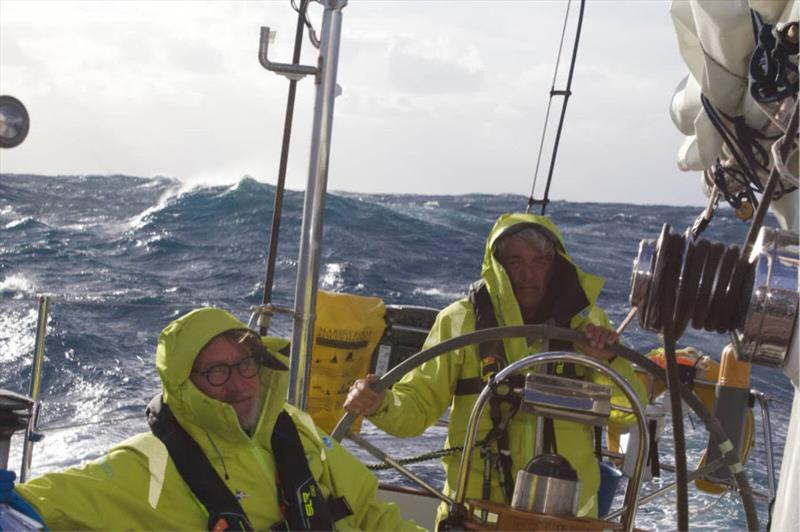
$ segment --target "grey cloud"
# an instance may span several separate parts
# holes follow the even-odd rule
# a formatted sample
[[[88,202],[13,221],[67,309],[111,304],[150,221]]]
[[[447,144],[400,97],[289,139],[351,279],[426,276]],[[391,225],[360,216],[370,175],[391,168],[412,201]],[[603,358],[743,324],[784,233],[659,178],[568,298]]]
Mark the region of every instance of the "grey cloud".
[[[425,57],[404,51],[401,47],[397,46],[391,50],[388,59],[388,78],[390,83],[399,90],[411,93],[432,95],[437,94],[468,93],[477,92],[485,87],[485,79],[483,70],[472,71],[465,66],[434,58]]]

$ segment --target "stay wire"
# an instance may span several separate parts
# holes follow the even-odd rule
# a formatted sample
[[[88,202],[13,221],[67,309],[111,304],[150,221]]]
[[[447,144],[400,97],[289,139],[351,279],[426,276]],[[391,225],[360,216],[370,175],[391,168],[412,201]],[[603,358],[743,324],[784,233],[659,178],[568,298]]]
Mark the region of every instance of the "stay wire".
[[[308,3],[312,0],[301,0],[301,4],[299,7],[295,0],[290,0],[291,6],[297,13],[303,17],[303,21],[308,30],[309,39],[311,43],[315,48],[319,49],[320,45],[320,41],[316,34],[316,31],[308,17]]]
[[[541,135],[536,164],[530,195],[528,202],[527,212],[529,213],[534,201],[534,193],[538,178],[538,174],[542,155],[544,142],[546,135],[553,98],[555,89],[555,85],[559,69],[569,15],[572,0],[568,0],[567,6],[562,29],[561,37],[556,59],[550,94],[548,101],[544,122]]]
[[[276,260],[285,186],[294,110],[297,80],[292,79],[289,84],[282,144],[281,156],[279,164],[279,171],[275,194],[272,222],[266,268],[265,281],[262,302],[265,306],[271,302],[274,282]],[[300,61],[304,25],[307,21],[306,14],[309,0],[301,0],[298,13],[292,64],[298,65]],[[258,330],[262,336],[267,335],[267,326],[261,325]]]
[[[541,215],[545,214],[547,204],[549,203],[549,192],[552,182],[553,174],[557,157],[557,154],[569,99],[571,95],[571,87],[579,44],[585,6],[585,0],[581,0],[575,37],[566,88],[562,91],[551,91],[551,95],[560,95],[564,96],[564,100],[554,141],[547,181],[543,197],[541,201]],[[528,204],[535,203],[532,196]]]

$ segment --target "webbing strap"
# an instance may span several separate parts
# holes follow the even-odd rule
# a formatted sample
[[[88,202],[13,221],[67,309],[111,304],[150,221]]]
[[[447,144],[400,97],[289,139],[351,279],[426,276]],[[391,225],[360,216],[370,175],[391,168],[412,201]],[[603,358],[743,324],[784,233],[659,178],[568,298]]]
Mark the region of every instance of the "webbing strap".
[[[334,522],[353,513],[344,498],[332,498],[326,501],[323,497],[320,488],[312,476],[297,429],[289,414],[282,410],[277,419],[272,434],[271,441],[279,478],[279,490],[284,504],[287,529],[292,530],[333,530]]]
[[[208,530],[216,532],[239,530],[249,531],[253,528],[240,504],[211,464],[199,446],[180,425],[167,404],[163,403],[161,393],[151,401],[146,410],[148,422],[154,435],[164,443],[175,466],[184,481],[198,500],[206,509],[209,515]]]
[[[471,285],[469,297],[474,309],[476,317],[475,330],[497,327],[498,323],[494,313],[494,309],[485,283],[480,281]],[[478,348],[481,359],[483,359],[487,356],[495,357],[502,366],[507,365],[507,358],[504,345],[502,340],[495,340],[493,341],[480,343]],[[496,367],[495,372],[502,368]]]
[[[460,379],[456,382],[456,386],[454,391],[454,395],[464,395],[479,394],[486,384],[481,377]]]

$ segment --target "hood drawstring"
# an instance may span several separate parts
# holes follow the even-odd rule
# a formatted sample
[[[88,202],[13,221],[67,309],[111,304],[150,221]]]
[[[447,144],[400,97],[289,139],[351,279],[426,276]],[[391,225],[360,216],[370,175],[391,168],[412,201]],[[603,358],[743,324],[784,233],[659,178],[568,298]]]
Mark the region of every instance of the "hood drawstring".
[[[209,433],[206,433],[207,438],[217,454],[221,462],[226,481],[229,481],[229,476],[223,455],[221,453]]]

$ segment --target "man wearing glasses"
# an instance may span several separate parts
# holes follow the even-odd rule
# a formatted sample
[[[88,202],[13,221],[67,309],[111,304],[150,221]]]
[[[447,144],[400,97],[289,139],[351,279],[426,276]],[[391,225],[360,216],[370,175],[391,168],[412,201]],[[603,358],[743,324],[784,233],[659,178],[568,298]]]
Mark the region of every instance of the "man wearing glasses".
[[[148,405],[147,414],[152,433],[141,433],[112,448],[106,456],[82,466],[40,476],[13,488],[13,473],[0,471],[0,500],[34,517],[51,529],[126,529],[287,530],[314,529],[419,530],[413,522],[401,520],[396,505],[376,500],[377,481],[367,468],[314,425],[309,415],[286,404],[287,371],[277,352],[287,342],[274,338],[260,338],[232,315],[218,308],[197,309],[169,324],[160,335],[155,360],[163,391]]]

